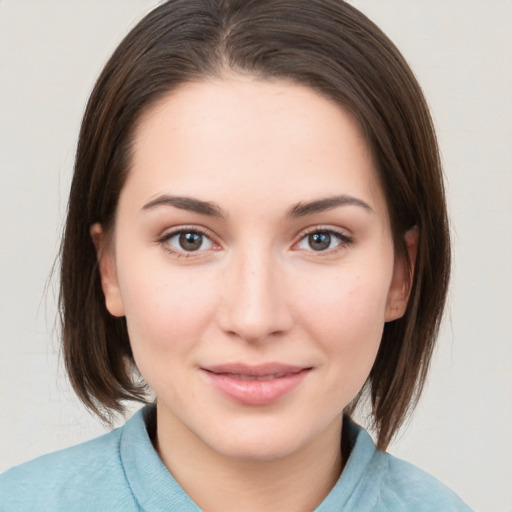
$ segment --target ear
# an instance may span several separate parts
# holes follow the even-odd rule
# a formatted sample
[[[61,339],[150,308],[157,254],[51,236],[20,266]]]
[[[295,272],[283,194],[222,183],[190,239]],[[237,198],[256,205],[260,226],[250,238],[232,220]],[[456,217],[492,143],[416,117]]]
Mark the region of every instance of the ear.
[[[387,322],[401,318],[404,314],[407,306],[411,290],[414,273],[418,242],[418,228],[415,226],[407,231],[404,236],[407,251],[410,263],[410,269],[408,266],[405,257],[395,258],[393,274],[388,296],[386,307],[385,320]]]
[[[125,315],[123,302],[118,282],[112,245],[103,230],[101,224],[95,222],[90,229],[90,234],[95,247],[97,256],[102,288],[105,298],[105,305],[110,314],[117,317],[121,317]]]

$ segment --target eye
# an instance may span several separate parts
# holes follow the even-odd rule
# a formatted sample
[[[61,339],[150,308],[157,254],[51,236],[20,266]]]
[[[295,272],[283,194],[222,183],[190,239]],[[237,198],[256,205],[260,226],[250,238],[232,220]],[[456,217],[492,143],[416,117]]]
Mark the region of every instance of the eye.
[[[167,245],[166,249],[172,252],[179,253],[188,253],[202,251],[212,249],[214,245],[211,239],[204,233],[198,230],[187,229],[183,229],[166,235],[162,238],[161,242]]]
[[[312,250],[316,252],[326,252],[334,249],[341,245],[347,245],[351,242],[350,238],[340,233],[330,230],[318,230],[309,233],[302,237],[296,247],[302,250]]]

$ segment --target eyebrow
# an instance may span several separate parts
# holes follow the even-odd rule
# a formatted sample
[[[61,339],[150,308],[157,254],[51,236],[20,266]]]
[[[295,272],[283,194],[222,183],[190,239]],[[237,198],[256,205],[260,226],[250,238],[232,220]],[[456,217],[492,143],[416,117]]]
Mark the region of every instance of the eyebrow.
[[[144,205],[142,210],[146,210],[165,205],[170,206],[184,210],[190,211],[204,215],[215,217],[226,218],[226,216],[220,207],[214,203],[184,196],[179,196],[161,195]]]
[[[305,216],[323,212],[329,210],[342,206],[356,206],[362,208],[370,213],[375,213],[371,206],[364,201],[355,197],[347,195],[339,195],[320,199],[305,203],[301,202],[289,210],[288,216],[293,218]]]
[[[142,210],[147,210],[161,206],[171,206],[180,209],[194,212],[200,214],[220,218],[227,218],[227,216],[219,206],[215,203],[184,196],[161,195],[142,206]],[[363,200],[347,195],[340,195],[320,199],[308,202],[300,202],[288,211],[287,216],[293,218],[302,217],[330,210],[342,206],[357,206],[362,208],[371,213],[375,211]]]

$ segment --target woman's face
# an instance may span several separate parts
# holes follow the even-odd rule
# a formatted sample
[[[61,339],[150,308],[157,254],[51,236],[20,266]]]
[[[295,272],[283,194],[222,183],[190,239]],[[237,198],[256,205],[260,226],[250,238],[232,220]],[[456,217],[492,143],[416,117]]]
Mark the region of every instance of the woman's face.
[[[267,460],[293,453],[341,425],[341,412],[362,387],[375,360],[385,322],[402,316],[407,297],[405,264],[395,258],[386,204],[369,149],[353,118],[340,107],[307,88],[294,84],[237,77],[188,84],[169,95],[144,115],[136,132],[132,166],[120,197],[113,234],[108,243],[97,225],[91,231],[100,249],[100,266],[107,307],[113,315],[126,317],[134,357],[139,370],[157,396],[159,420],[179,430],[195,441],[229,457]]]

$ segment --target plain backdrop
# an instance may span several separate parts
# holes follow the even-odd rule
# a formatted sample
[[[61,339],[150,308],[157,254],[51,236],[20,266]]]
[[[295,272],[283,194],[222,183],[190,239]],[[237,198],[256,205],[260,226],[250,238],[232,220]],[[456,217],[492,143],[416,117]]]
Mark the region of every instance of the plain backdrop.
[[[353,4],[375,21],[393,39],[415,71],[431,105],[441,145],[453,231],[454,263],[449,305],[428,384],[415,415],[389,451],[416,464],[446,483],[474,508],[486,512],[512,512],[512,78],[512,0],[353,0]],[[59,360],[55,299],[56,281],[48,278],[58,249],[70,182],[77,134],[86,99],[104,62],[128,29],[158,2],[154,0],[89,0],[85,2],[56,0],[0,0],[0,404],[0,471],[41,454],[103,434],[105,428],[80,405],[70,389]]]

